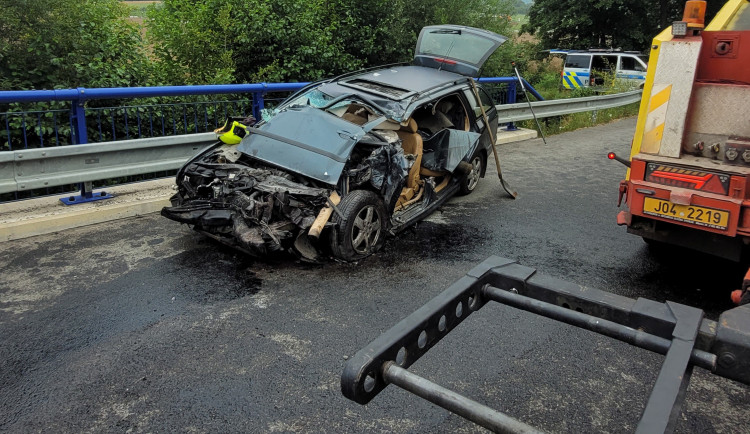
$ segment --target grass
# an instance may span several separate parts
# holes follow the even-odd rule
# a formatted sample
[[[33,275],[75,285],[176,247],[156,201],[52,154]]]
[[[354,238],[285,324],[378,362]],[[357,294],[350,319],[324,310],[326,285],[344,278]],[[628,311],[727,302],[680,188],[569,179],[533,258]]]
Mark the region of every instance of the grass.
[[[513,30],[519,30],[521,26],[527,23],[528,21],[528,16],[523,14],[515,14],[511,16],[512,26]]]
[[[131,1],[121,1],[129,8],[131,17],[145,18],[148,7],[153,4],[160,4],[162,0],[151,0],[135,1],[129,0]]]
[[[549,118],[539,119],[545,135],[553,135],[608,123],[618,119],[634,116],[638,114],[640,102],[627,105],[603,110],[583,112]],[[629,84],[615,79],[614,75],[604,76],[605,85],[596,90],[589,88],[581,88],[573,90],[565,89],[560,85],[560,74],[559,70],[550,69],[545,72],[536,75],[531,83],[538,92],[547,100],[552,100],[592,96],[599,94],[614,94],[633,90]],[[536,123],[532,120],[518,122],[518,127],[537,129]]]
[[[608,123],[620,119],[637,115],[640,103],[635,103],[624,106],[595,111],[576,113],[569,115],[540,119],[540,123],[545,135],[548,136]],[[533,120],[523,121],[518,123],[519,127],[537,130],[537,126]]]

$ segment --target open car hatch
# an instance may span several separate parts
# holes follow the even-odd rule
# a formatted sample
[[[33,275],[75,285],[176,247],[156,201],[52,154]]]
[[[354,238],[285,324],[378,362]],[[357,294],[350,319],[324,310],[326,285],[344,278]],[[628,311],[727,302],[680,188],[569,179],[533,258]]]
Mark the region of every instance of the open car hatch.
[[[434,68],[452,72],[467,76],[478,77],[479,72],[487,59],[508,38],[489,31],[470,27],[451,25],[425,26],[420,33],[417,43],[414,60],[415,65]]]

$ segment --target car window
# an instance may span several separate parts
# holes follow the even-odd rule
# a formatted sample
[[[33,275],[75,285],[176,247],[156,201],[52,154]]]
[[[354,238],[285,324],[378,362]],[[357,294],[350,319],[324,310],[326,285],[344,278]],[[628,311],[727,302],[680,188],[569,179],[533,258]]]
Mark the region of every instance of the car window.
[[[591,68],[600,70],[609,71],[616,68],[617,62],[617,56],[613,56],[593,55],[592,58],[592,64]]]
[[[272,109],[266,108],[261,111],[261,117],[263,121],[269,121],[283,108],[295,106],[311,106],[316,108],[320,108],[326,106],[328,102],[333,100],[333,97],[321,91],[316,87],[302,93],[278,107]]]
[[[494,108],[492,101],[492,99],[485,89],[478,87],[478,92],[483,106],[485,111],[488,112],[493,108]]]
[[[473,112],[477,128],[482,128],[484,124],[481,110],[476,98],[471,88],[469,88],[464,90],[464,95],[469,104],[470,108],[469,111]]]
[[[583,69],[589,68],[591,56],[587,55],[579,55],[571,54],[566,57],[565,66],[567,68],[585,68]]]
[[[507,38],[489,31],[462,26],[449,25],[426,26],[420,31],[414,57],[414,65],[444,70],[468,76],[476,77],[487,59]]]
[[[475,117],[481,117],[481,111],[472,90],[470,89],[465,89],[464,92],[465,97],[468,102],[472,112],[474,113]]]
[[[302,94],[298,97],[291,101],[287,104],[288,106],[303,105],[309,105],[318,108],[325,106],[325,105],[334,98],[316,89],[311,89],[311,90]]]
[[[443,31],[437,31],[426,32],[422,37],[421,44],[417,50],[419,53],[437,56],[450,57],[454,58],[459,56],[464,61],[474,64],[478,64],[487,53],[496,43],[492,40],[466,32],[462,33],[457,31],[453,32]]]
[[[643,72],[645,69],[635,57],[622,56],[621,59],[621,65],[620,69],[623,70],[635,71],[639,71]]]

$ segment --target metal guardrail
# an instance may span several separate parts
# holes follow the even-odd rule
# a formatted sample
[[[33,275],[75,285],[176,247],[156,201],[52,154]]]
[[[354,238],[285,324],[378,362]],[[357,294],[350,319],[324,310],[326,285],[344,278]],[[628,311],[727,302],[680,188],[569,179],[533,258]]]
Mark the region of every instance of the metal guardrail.
[[[0,91],[0,152],[32,148],[75,145],[93,142],[101,142],[206,132],[211,131],[222,123],[227,116],[245,116],[251,113],[259,119],[263,108],[281,101],[289,93],[300,89],[309,83],[256,83],[247,84],[113,88],[88,88],[22,91]],[[516,103],[516,77],[484,77],[479,82],[490,86],[486,89],[501,103]],[[162,103],[155,103],[153,99],[159,97],[194,97],[201,95],[246,95],[238,100],[202,100]],[[92,101],[113,100],[112,104],[120,104],[121,99],[149,98],[149,101],[129,105],[97,106]],[[533,87],[525,83],[529,92],[538,100],[544,100]],[[69,109],[61,108],[59,102],[69,102]],[[41,107],[27,104],[43,103]],[[49,102],[58,103],[45,108]],[[7,104],[6,111],[1,111]]]
[[[627,92],[615,94],[565,99],[540,101],[532,102],[531,105],[537,118],[541,118],[565,115],[581,112],[601,110],[626,105],[641,101],[642,90],[635,90]],[[498,111],[498,123],[507,123],[533,119],[532,113],[528,103],[516,103],[496,106]]]
[[[187,160],[201,149],[215,141],[213,132],[183,135],[78,145],[19,150],[0,153],[0,194],[100,180],[105,179],[179,169]],[[584,111],[599,110],[633,103],[640,100],[641,90],[619,94],[550,101],[539,101],[532,104],[537,117],[556,116]],[[497,106],[500,124],[533,118],[527,104],[505,104]],[[60,91],[40,91],[53,92],[44,97],[53,96],[57,99],[70,97],[65,93],[54,93]],[[506,77],[480,80],[488,83],[503,82]],[[144,89],[135,88],[139,95]],[[89,91],[89,97],[98,93]]]
[[[86,88],[51,90],[10,91],[0,91],[0,104],[62,101],[71,102],[69,119],[72,135],[72,143],[80,145],[89,142],[86,114],[86,102],[93,100],[123,99],[180,96],[235,94],[252,94],[252,111],[255,118],[260,118],[260,112],[264,107],[264,96],[271,92],[293,92],[310,83],[256,83],[251,84],[176,86],[114,88]],[[6,129],[8,121],[8,113],[5,113]]]
[[[195,134],[131,140],[60,147],[32,149],[0,153],[0,193],[29,190],[113,178],[178,169],[191,157],[204,147],[216,142],[215,133]]]

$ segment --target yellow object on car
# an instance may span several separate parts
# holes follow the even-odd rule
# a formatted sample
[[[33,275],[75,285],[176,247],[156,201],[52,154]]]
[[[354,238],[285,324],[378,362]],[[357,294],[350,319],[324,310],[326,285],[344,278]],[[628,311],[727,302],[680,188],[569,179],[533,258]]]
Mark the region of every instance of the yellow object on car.
[[[239,118],[229,117],[223,126],[214,130],[219,140],[228,145],[235,145],[240,143],[242,139],[247,135],[248,124],[253,124],[254,118]]]

